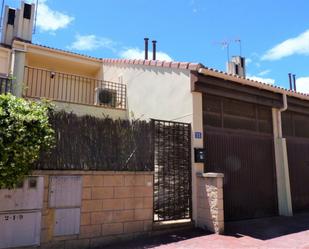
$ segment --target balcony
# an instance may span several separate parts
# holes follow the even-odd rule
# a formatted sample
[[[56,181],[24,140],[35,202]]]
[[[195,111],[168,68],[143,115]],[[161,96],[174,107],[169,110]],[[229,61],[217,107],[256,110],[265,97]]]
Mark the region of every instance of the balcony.
[[[12,80],[8,78],[2,77],[0,77],[0,94],[2,94],[11,93],[12,91]]]
[[[26,66],[24,70],[24,85],[25,83],[24,97],[29,98],[44,98],[56,101],[86,105],[94,105],[118,109],[126,109],[126,84],[104,81],[92,78],[85,77],[78,75],[69,74],[31,67]],[[107,101],[108,103],[101,102],[97,105],[97,89],[103,89],[111,94],[111,101]]]

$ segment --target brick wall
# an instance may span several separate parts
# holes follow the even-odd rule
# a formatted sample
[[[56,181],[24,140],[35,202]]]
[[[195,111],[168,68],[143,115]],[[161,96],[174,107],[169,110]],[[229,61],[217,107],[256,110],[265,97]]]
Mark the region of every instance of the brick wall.
[[[153,174],[150,172],[105,172],[47,171],[36,171],[35,175],[44,175],[44,202],[42,215],[41,248],[78,248],[99,247],[111,241],[123,238],[132,237],[152,231],[153,211]],[[82,190],[79,234],[66,236],[54,236],[55,216],[55,209],[49,207],[49,198],[50,178],[56,175],[62,176],[75,175],[80,175],[82,178]]]
[[[223,174],[215,173],[207,173],[203,174],[198,172],[197,177],[197,226],[215,233],[224,233],[224,220],[223,197]]]

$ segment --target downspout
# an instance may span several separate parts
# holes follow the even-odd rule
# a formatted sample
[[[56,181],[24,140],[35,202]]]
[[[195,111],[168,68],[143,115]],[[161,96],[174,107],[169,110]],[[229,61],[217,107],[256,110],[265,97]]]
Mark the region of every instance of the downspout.
[[[281,113],[287,110],[288,106],[287,99],[287,95],[285,93],[281,96],[283,96],[283,106],[280,110],[279,108],[278,115],[278,137],[281,138],[282,138],[283,134],[282,136],[282,122]]]
[[[11,61],[9,75],[11,77],[13,77],[14,71],[15,57],[15,49],[12,49],[11,56]]]
[[[277,183],[278,205],[280,215],[288,216],[292,216],[293,214],[291,196],[290,179],[289,174],[289,170],[287,152],[286,141],[283,137],[282,126],[282,120],[281,113],[288,109],[287,96],[284,92],[283,97],[283,107],[277,111],[277,138],[275,138],[275,147],[276,167]]]

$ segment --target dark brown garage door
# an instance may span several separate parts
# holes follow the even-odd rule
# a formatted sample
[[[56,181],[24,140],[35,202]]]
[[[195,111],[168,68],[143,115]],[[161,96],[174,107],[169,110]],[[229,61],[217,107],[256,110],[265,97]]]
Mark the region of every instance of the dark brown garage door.
[[[272,133],[271,109],[257,105],[209,95],[204,95],[203,100],[205,146],[207,153],[205,167],[205,172],[217,172],[224,173],[224,204],[225,220],[229,221],[262,217],[273,216],[278,214],[274,156],[274,143]]]
[[[290,176],[291,194],[292,198],[293,212],[309,212],[309,119],[308,115],[304,115],[292,112],[284,112],[282,115],[283,130],[283,134],[287,137],[287,147],[289,168]]]

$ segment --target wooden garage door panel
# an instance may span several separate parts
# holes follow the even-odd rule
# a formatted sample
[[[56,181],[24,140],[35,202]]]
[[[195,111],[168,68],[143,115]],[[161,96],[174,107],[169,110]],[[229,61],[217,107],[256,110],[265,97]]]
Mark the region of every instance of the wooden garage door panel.
[[[268,136],[257,136],[250,134],[229,134],[222,132],[213,132],[206,130],[205,146],[207,151],[207,156],[205,168],[205,172],[215,172],[224,173],[224,204],[225,220],[237,220],[264,217],[277,215],[278,210],[277,205],[276,183],[275,179],[273,141],[272,137]]]
[[[287,146],[290,176],[291,190],[293,209],[294,212],[301,212],[309,210],[309,186],[308,182],[309,178],[309,138],[299,138],[293,137],[295,138],[287,138]]]

